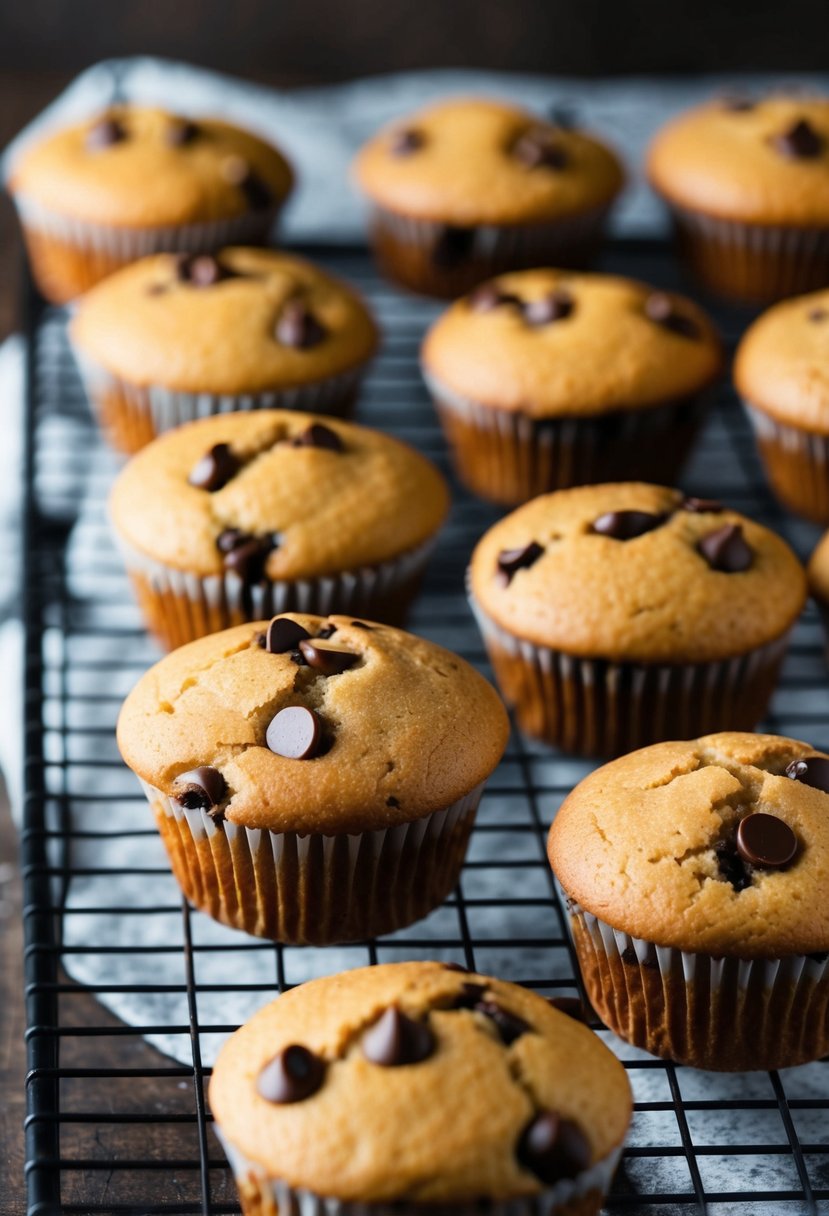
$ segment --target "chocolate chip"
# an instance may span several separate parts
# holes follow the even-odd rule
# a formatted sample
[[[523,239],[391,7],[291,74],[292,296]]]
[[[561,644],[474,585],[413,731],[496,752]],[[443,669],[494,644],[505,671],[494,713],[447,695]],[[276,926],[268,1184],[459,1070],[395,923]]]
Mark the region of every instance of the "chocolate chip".
[[[227,443],[221,443],[213,446],[198,462],[189,475],[188,482],[192,486],[212,493],[221,489],[235,476],[239,469],[239,463]]]
[[[217,547],[221,553],[227,554],[242,543],[250,539],[250,534],[244,533],[240,528],[225,528],[218,536],[216,540]]]
[[[809,756],[791,762],[785,769],[786,776],[825,793],[829,793],[829,759],[819,756]]]
[[[266,634],[260,631],[254,634],[252,641],[252,644],[261,649],[265,649],[266,643]]]
[[[691,339],[697,339],[700,335],[699,327],[695,321],[685,314],[677,310],[674,302],[668,294],[663,292],[654,292],[645,299],[644,312],[648,319],[681,336]]]
[[[497,562],[497,574],[501,582],[505,585],[509,585],[515,575],[520,569],[529,568],[545,553],[543,547],[534,540],[522,547],[502,550],[498,555]]]
[[[569,292],[563,288],[557,288],[540,299],[526,302],[523,307],[524,320],[531,326],[540,326],[564,319],[570,316],[575,307],[575,302]]]
[[[178,775],[175,780],[176,791],[173,796],[185,809],[206,809],[217,806],[224,798],[227,792],[226,782],[222,774],[213,766],[201,766]]]
[[[302,433],[293,440],[294,445],[300,447],[311,447],[324,449],[339,453],[344,452],[344,445],[342,439],[334,430],[320,423],[312,423]]]
[[[360,628],[367,631],[372,631],[373,627],[362,621],[356,620],[352,620],[350,623],[352,627]]]
[[[446,225],[441,230],[432,249],[432,260],[435,266],[444,269],[451,269],[460,265],[471,255],[474,246],[475,228]]]
[[[276,616],[269,623],[265,637],[265,649],[272,654],[281,654],[295,649],[299,643],[311,636],[303,626],[288,617],[282,616]]]
[[[553,1008],[579,1022],[587,1024],[587,1016],[586,1011],[582,1002],[578,997],[567,996],[548,997],[548,1002]]]
[[[247,583],[258,582],[264,577],[265,564],[269,555],[278,545],[278,537],[272,536],[259,537],[244,533],[236,529],[226,529],[217,540],[217,545],[224,554],[224,567]]]
[[[745,817],[739,823],[736,836],[737,850],[744,861],[755,867],[765,869],[779,869],[788,865],[793,859],[797,851],[797,839],[791,827],[777,816],[757,811]]]
[[[824,139],[806,119],[800,119],[785,131],[773,136],[771,140],[772,145],[779,154],[790,159],[814,159],[821,155],[824,148]]]
[[[183,147],[195,141],[201,133],[197,123],[187,119],[174,119],[168,127],[165,134],[166,143],[172,147]]]
[[[620,510],[606,513],[596,519],[591,527],[593,532],[616,540],[625,541],[639,537],[663,525],[667,518],[665,514],[659,514],[636,510]]]
[[[683,499],[680,505],[680,509],[692,513],[721,513],[724,509],[723,505],[717,500],[700,498],[691,496]]]
[[[257,210],[265,209],[273,204],[273,194],[268,186],[242,157],[233,156],[226,159],[221,166],[221,174],[227,182],[237,187],[243,192],[248,203],[252,209]]]
[[[309,759],[319,755],[323,741],[322,720],[316,712],[303,706],[290,706],[279,711],[270,722],[266,732],[267,747],[276,754],[289,759]]]
[[[521,1018],[505,1009],[494,1001],[483,1000],[475,1006],[475,1010],[490,1019],[495,1025],[504,1044],[508,1047],[519,1038],[533,1028]]]
[[[276,338],[282,345],[296,349],[308,349],[318,345],[327,337],[327,331],[302,300],[293,299],[286,302],[277,321],[274,332]]]
[[[496,283],[486,282],[478,286],[467,298],[467,305],[471,311],[478,313],[485,313],[493,310],[498,307],[509,305],[514,305],[523,308],[523,302],[517,295],[501,290]]]
[[[320,639],[327,639],[333,636],[337,631],[337,627],[332,624],[328,624],[319,630],[316,636]]]
[[[733,845],[722,843],[716,846],[715,851],[720,877],[731,884],[735,891],[740,892],[751,886],[751,875],[747,870],[742,859]]]
[[[115,117],[105,116],[97,121],[88,131],[86,138],[86,146],[89,150],[98,151],[110,147],[127,139],[127,132],[124,124]]]
[[[203,288],[210,287],[228,278],[233,277],[232,273],[220,264],[216,258],[209,254],[200,254],[196,255],[181,255],[177,261],[177,276],[180,281],[195,287]]]
[[[591,1149],[587,1139],[577,1124],[572,1121],[563,1119],[553,1111],[542,1111],[536,1114],[521,1134],[516,1151],[518,1159],[523,1166],[545,1183],[553,1184],[562,1179],[575,1177],[589,1167],[591,1159]]]
[[[291,651],[290,656],[291,661],[298,666],[303,667],[307,667],[308,665],[302,653],[297,649]]]
[[[320,672],[324,675],[329,676],[340,674],[352,667],[360,658],[359,654],[349,651],[340,644],[313,639],[300,641],[299,648],[309,667]]]
[[[815,322],[820,322],[826,320],[829,315],[829,310],[822,307],[817,307],[810,310],[808,314],[808,320]]]
[[[512,154],[525,168],[532,169],[541,167],[560,171],[566,168],[569,162],[568,154],[553,132],[535,128],[523,133],[512,147]]]
[[[401,804],[398,799],[393,796],[389,796],[386,800],[386,806],[392,808],[399,808]]]
[[[464,982],[456,993],[452,997],[447,1007],[451,1009],[475,1009],[482,1003],[486,990],[486,985],[475,982]]]
[[[305,1100],[319,1090],[325,1077],[326,1063],[303,1045],[293,1044],[280,1051],[260,1072],[257,1081],[257,1091],[267,1101],[279,1104],[287,1104]]]
[[[434,1051],[435,1039],[426,1023],[414,1021],[395,1006],[390,1006],[364,1035],[362,1041],[362,1052],[366,1059],[375,1064],[385,1067],[393,1067],[418,1063],[430,1056]]]
[[[712,570],[728,573],[744,572],[752,565],[753,553],[743,536],[742,526],[730,524],[708,534],[699,541],[697,548]]]
[[[403,157],[410,155],[423,147],[426,141],[425,135],[421,130],[414,128],[401,128],[391,133],[389,144],[389,150],[392,155]]]

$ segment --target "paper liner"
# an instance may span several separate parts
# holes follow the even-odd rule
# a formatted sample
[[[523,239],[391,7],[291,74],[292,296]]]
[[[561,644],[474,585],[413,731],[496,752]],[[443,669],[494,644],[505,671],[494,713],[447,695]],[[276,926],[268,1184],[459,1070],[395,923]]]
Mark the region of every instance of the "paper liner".
[[[389,934],[422,918],[442,903],[458,881],[484,782],[449,807],[400,826],[354,834],[325,835],[320,833],[272,832],[241,827],[227,821],[216,824],[204,810],[186,810],[176,801],[142,780],[142,786],[151,805],[176,878],[190,902],[222,924],[287,944],[331,945]]]
[[[746,302],[761,303],[816,290],[829,284],[829,227],[814,228],[752,224],[723,219],[677,207],[669,203],[680,255],[697,278],[712,291]]]
[[[742,1071],[788,1068],[820,1058],[829,1052],[829,958],[825,955],[794,955],[771,959],[718,958],[661,946],[614,929],[568,899],[572,935],[588,997],[604,1023],[625,1041],[659,1056],[707,1070]]]
[[[472,1202],[415,1204],[404,1199],[368,1203],[341,1201],[289,1186],[286,1182],[270,1177],[262,1167],[249,1159],[224,1136],[215,1124],[214,1129],[229,1161],[240,1195],[244,1216],[597,1216],[608,1192],[622,1152],[621,1146],[574,1179],[564,1179],[536,1195],[506,1200],[483,1200]]]
[[[177,225],[138,227],[98,224],[74,219],[45,207],[29,196],[16,194],[14,198],[35,282],[43,296],[54,304],[63,304],[78,296],[121,267],[144,257],[164,252],[181,253],[211,252],[228,245],[260,245],[266,243],[282,206],[284,199],[269,207],[228,218]]]
[[[461,230],[467,235],[463,249],[450,256],[440,256],[440,243],[450,225],[406,216],[376,206],[372,212],[370,231],[375,255],[381,268],[390,278],[415,291],[443,298],[455,298],[466,293],[483,280],[508,271],[544,266],[581,268],[590,263],[598,251],[610,208],[611,204],[577,215],[564,217],[548,222],[505,225],[479,225]]]
[[[314,382],[252,394],[217,394],[206,392],[196,393],[172,390],[159,385],[139,386],[117,377],[74,347],[74,352],[87,394],[101,426],[113,446],[124,453],[133,454],[164,432],[191,421],[218,414],[257,409],[288,409],[325,415],[346,416],[352,413],[367,360],[358,366]]]
[[[627,480],[673,484],[711,404],[711,393],[705,390],[695,396],[637,410],[618,411],[598,416],[534,419],[520,412],[496,409],[460,396],[423,369],[423,376],[433,398],[451,452],[457,477],[474,493],[500,505],[515,506],[544,493],[573,486]]]
[[[816,523],[826,525],[829,521],[829,436],[815,433],[779,421],[746,402],[746,407],[768,480],[776,496],[790,510]]]
[[[231,571],[205,576],[181,571],[145,556],[116,534],[116,538],[147,626],[165,648],[172,649],[203,636],[250,621],[266,620],[285,611],[325,615],[333,613],[348,614],[390,624],[401,624],[417,591],[436,538],[376,566],[313,578],[246,583]]]
[[[508,633],[489,617],[470,594],[471,606],[482,634],[502,697],[513,707],[520,729],[574,755],[612,757],[661,741],[699,737],[719,731],[750,731],[763,716],[775,687],[790,631],[769,643],[732,659],[704,663],[650,664],[578,657],[537,645]]]

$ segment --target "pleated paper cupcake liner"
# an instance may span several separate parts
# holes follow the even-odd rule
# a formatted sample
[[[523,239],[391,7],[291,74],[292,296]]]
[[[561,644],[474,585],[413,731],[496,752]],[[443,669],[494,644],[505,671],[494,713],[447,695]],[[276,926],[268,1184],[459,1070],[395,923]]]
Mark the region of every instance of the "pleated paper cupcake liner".
[[[820,1058],[829,1052],[829,958],[825,955],[794,955],[770,959],[721,958],[664,947],[617,930],[568,900],[573,939],[588,997],[604,1023],[625,1041],[661,1057],[707,1070],[726,1071],[768,1070],[791,1067]]]
[[[402,624],[416,594],[436,538],[376,566],[311,578],[246,583],[232,571],[206,576],[182,571],[147,557],[115,535],[148,629],[168,651],[203,636],[247,622],[265,620],[286,611],[321,615],[348,614],[395,625]]]
[[[669,203],[680,255],[697,278],[714,292],[750,303],[770,303],[778,299],[819,289],[829,284],[829,228],[763,225],[730,221],[681,208]]]
[[[795,513],[819,524],[829,524],[829,435],[822,435],[780,422],[746,402],[747,412],[753,427],[756,441],[771,488],[782,504]]]
[[[479,625],[499,688],[506,702],[513,707],[521,730],[574,755],[612,757],[664,740],[693,738],[720,731],[749,731],[761,720],[776,685],[779,670],[788,642],[788,633],[741,656],[719,661],[680,664],[619,662],[574,656],[515,637],[492,620],[470,595],[471,606]]]
[[[507,225],[482,225],[460,228],[445,224],[406,216],[381,208],[373,209],[371,224],[371,237],[376,258],[388,277],[417,292],[442,298],[455,298],[466,293],[482,281],[508,271],[544,266],[582,268],[591,262],[598,251],[610,205],[575,216],[563,217],[553,221]]]
[[[190,902],[215,920],[254,935],[289,944],[331,945],[386,935],[417,921],[441,904],[458,881],[484,782],[449,807],[403,825],[355,834],[325,835],[320,833],[276,832],[240,827],[227,820],[216,823],[204,810],[189,810],[151,785],[141,782],[151,806],[175,876]]]
[[[288,386],[260,393],[234,394],[197,393],[172,390],[159,385],[140,386],[117,377],[75,348],[74,352],[87,394],[101,426],[113,447],[129,455],[137,452],[159,435],[186,423],[218,414],[260,409],[287,409],[333,416],[346,416],[352,414],[366,363],[321,380],[302,385]]]
[[[420,1205],[402,1200],[366,1203],[342,1201],[321,1196],[307,1190],[294,1188],[282,1180],[272,1178],[261,1166],[249,1159],[215,1128],[232,1170],[241,1199],[244,1216],[597,1216],[608,1192],[621,1155],[621,1146],[573,1179],[564,1179],[536,1195],[512,1199]]]
[[[161,253],[193,253],[212,252],[228,245],[261,245],[267,243],[283,203],[229,218],[175,225],[140,227],[109,225],[78,220],[45,207],[31,197],[18,194],[14,197],[35,282],[45,298],[55,304],[63,304],[75,298],[118,269],[143,257]]]
[[[458,477],[471,492],[500,505],[514,506],[551,491],[581,485],[635,479],[673,485],[711,404],[710,392],[640,410],[619,411],[601,416],[535,419],[519,412],[497,409],[469,400],[450,390],[424,369],[422,374],[433,397]]]

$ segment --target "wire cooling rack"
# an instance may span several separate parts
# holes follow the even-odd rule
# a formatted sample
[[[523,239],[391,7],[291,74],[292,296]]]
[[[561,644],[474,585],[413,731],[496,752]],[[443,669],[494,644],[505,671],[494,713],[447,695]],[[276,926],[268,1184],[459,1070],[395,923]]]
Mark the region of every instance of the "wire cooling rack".
[[[143,796],[117,756],[113,732],[120,699],[157,654],[144,633],[106,527],[103,501],[118,462],[100,445],[66,345],[64,313],[45,309],[30,292],[25,509],[25,814],[24,833],[28,1073],[27,1167],[30,1216],[239,1212],[233,1184],[211,1127],[205,1087],[216,1046],[250,1011],[302,979],[350,966],[411,957],[450,958],[552,994],[577,992],[576,969],[545,857],[545,831],[561,799],[589,767],[523,740],[517,733],[485,796],[460,884],[443,908],[404,933],[341,950],[283,948],[222,929],[183,902],[168,873]],[[770,1215],[829,1212],[829,1066],[824,1062],[783,1073],[716,1076],[675,1067],[627,1047],[594,1024],[628,1067],[637,1105],[632,1133],[607,1211]],[[383,284],[362,252],[315,249],[309,253],[363,290],[382,322],[386,340],[360,404],[359,419],[407,439],[448,471],[445,449],[417,369],[418,340],[437,308]],[[804,556],[815,532],[783,515],[764,487],[749,431],[734,398],[725,387],[683,483],[688,492],[719,498],[781,530]],[[455,505],[410,627],[454,649],[487,672],[486,660],[461,590],[470,547],[497,515],[455,487]],[[767,727],[829,748],[829,699],[817,615],[811,607],[803,615]],[[668,287],[676,286],[670,255],[658,244],[619,244],[605,266]],[[714,309],[730,345],[739,336],[747,315]]]

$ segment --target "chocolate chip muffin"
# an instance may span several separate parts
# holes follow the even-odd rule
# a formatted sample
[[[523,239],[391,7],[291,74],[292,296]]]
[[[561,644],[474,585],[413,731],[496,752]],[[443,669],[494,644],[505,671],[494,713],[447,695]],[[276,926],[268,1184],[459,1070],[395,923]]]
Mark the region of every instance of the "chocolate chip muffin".
[[[135,105],[118,105],[83,121],[57,130],[28,146],[12,165],[7,184],[17,206],[35,279],[44,296],[56,304],[69,301],[120,267],[143,256],[164,251],[194,254],[215,250],[229,243],[263,243],[292,187],[293,173],[281,153],[257,136],[217,119],[186,119],[159,109]]]
[[[679,490],[635,483],[569,489],[539,498],[513,512],[488,531],[475,549],[469,572],[470,597],[499,685],[523,729],[571,753],[612,756],[666,738],[684,738],[719,729],[751,729],[762,717],[776,683],[789,632],[806,599],[805,572],[784,541],[764,527],[714,501],[683,497]]]
[[[829,643],[829,531],[823,535],[813,551],[808,564],[808,578],[810,591],[818,607],[826,636]],[[827,658],[829,658],[829,648],[827,648]]]
[[[737,350],[734,368],[735,384],[747,407],[769,482],[777,497],[787,508],[817,523],[829,524],[829,289],[777,304],[761,316],[746,332]]]
[[[345,616],[322,617],[293,613],[205,637],[168,655],[143,676],[125,702],[118,721],[118,743],[125,761],[141,780],[179,882],[191,903],[225,924],[283,942],[329,944],[389,933],[426,915],[445,898],[457,881],[483,786],[501,758],[508,735],[507,717],[495,690],[465,662],[444,649],[393,628]]]
[[[448,510],[448,491],[437,469],[411,448],[374,430],[298,412],[266,409],[212,417],[185,425],[158,438],[130,461],[115,482],[110,501],[112,523],[147,624],[167,649],[243,621],[260,619],[281,611],[348,612],[396,622],[402,620],[418,586],[436,535]]]
[[[665,742],[628,755],[592,773],[569,795],[556,816],[549,837],[549,860],[567,897],[574,940],[587,991],[598,1013],[614,1032],[639,1047],[681,1063],[714,1070],[778,1069],[817,1059],[829,1052],[829,904],[825,898],[829,860],[829,757],[804,743],[776,736],[724,733],[685,742]]]
[[[552,1007],[543,997],[513,984],[475,974],[462,974],[438,962],[410,962],[358,969],[302,984],[262,1009],[223,1046],[212,1075],[209,1098],[218,1131],[236,1177],[245,1216],[275,1216],[276,1212],[335,1206],[343,1216],[369,1210],[381,1216],[401,1211],[468,1211],[484,1205],[497,1216],[529,1216],[542,1210],[550,1216],[596,1216],[608,1189],[631,1117],[631,1095],[624,1069],[593,1032]]]
[[[473,492],[503,505],[515,505],[539,494],[573,485],[629,478],[673,480],[687,454],[707,406],[707,392],[723,369],[723,353],[717,333],[706,315],[690,301],[623,278],[600,275],[580,275],[554,270],[532,270],[492,279],[455,304],[433,325],[422,347],[422,367],[450,444],[458,476]]]
[[[648,151],[647,172],[652,186],[669,207],[677,234],[680,255],[704,285],[727,296],[751,302],[765,302],[829,285],[829,98],[821,96],[771,95],[762,98],[732,97],[717,99],[673,119],[657,135]]]
[[[377,329],[367,307],[353,290],[301,258],[270,250],[230,248],[213,255],[160,255],[144,259],[116,273],[83,297],[69,331],[90,398],[115,447],[132,454],[166,430],[207,415],[246,409],[291,408],[338,415],[349,412],[357,395],[360,378],[377,345]]]
[[[596,250],[609,209],[624,184],[622,166],[607,146],[581,131],[544,120],[520,108],[487,99],[452,98],[387,126],[363,148],[355,163],[356,180],[372,207],[371,229],[376,254],[383,271],[403,285],[426,294],[454,298],[495,273],[537,265],[583,266]]]

